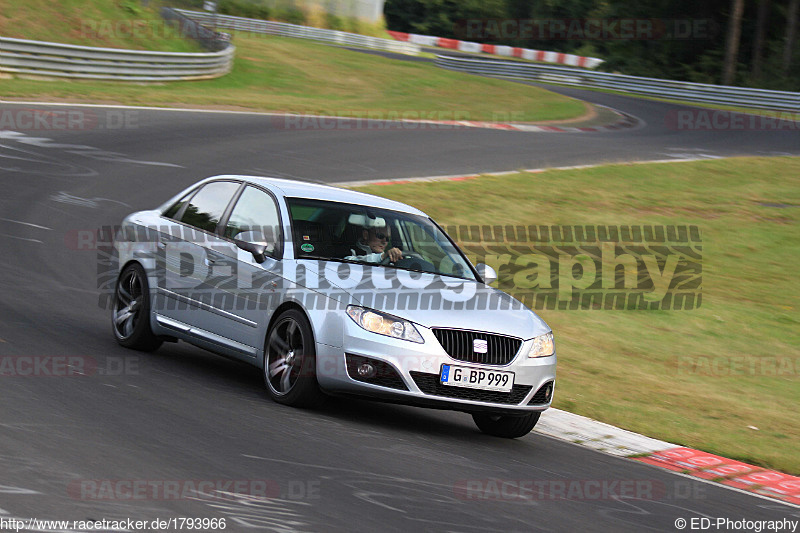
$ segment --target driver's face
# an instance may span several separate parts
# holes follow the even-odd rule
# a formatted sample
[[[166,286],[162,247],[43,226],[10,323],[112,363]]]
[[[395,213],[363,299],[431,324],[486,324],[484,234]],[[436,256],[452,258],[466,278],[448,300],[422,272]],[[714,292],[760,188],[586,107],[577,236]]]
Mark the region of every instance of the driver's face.
[[[383,252],[391,238],[391,233],[388,227],[384,227],[382,228],[372,228],[368,230],[365,230],[365,239],[367,244],[373,252]]]

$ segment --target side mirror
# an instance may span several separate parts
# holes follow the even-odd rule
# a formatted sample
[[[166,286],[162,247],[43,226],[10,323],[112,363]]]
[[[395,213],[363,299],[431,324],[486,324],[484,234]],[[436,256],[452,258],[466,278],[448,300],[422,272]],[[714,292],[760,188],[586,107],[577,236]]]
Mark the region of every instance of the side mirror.
[[[263,263],[266,259],[266,254],[270,247],[270,244],[265,236],[259,231],[247,231],[238,234],[234,240],[235,244],[241,249],[250,252],[258,263]]]
[[[476,266],[478,273],[483,279],[485,284],[488,285],[492,283],[498,279],[498,276],[495,270],[490,266],[483,263],[478,263]]]

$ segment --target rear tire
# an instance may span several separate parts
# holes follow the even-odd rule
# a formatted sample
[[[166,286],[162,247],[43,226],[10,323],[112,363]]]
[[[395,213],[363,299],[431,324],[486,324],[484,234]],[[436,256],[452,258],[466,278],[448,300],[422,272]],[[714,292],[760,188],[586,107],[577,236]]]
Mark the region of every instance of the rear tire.
[[[145,271],[139,263],[132,263],[123,270],[117,279],[112,307],[112,329],[117,342],[124,347],[141,351],[154,351],[162,344],[162,340],[155,336],[150,326],[150,297],[149,286]]]
[[[473,413],[472,416],[475,423],[482,432],[489,435],[505,438],[519,438],[529,433],[538,422],[541,412],[534,412],[521,416],[496,415],[483,413]]]
[[[280,315],[269,330],[265,344],[264,367],[263,375],[269,393],[273,400],[286,405],[298,407],[314,407],[323,402],[324,395],[319,388],[316,376],[316,353],[312,330],[304,314],[296,309],[289,309]]]

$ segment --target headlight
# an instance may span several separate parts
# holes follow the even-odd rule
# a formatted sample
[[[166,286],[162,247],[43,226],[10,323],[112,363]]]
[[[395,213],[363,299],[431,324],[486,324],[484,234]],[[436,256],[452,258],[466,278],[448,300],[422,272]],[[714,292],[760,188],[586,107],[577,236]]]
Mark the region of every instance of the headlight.
[[[358,306],[351,305],[347,307],[347,313],[359,326],[368,331],[387,336],[417,343],[424,343],[424,340],[416,328],[411,322],[386,314]]]
[[[533,338],[533,346],[527,356],[533,358],[538,357],[544,357],[553,355],[555,351],[554,342],[554,338],[552,332]]]

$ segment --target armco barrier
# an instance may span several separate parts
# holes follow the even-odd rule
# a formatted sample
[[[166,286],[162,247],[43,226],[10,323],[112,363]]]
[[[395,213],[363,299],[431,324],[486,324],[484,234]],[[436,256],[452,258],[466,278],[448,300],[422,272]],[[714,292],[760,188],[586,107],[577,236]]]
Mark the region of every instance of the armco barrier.
[[[219,77],[229,72],[232,67],[235,48],[231,44],[221,51],[209,53],[183,53],[128,50],[80,46],[0,37],[0,71],[17,74],[57,77],[145,82],[192,80]]]
[[[175,9],[179,13],[204,25],[223,29],[275,35],[313,40],[346,46],[358,47],[414,55],[418,55],[420,51],[420,46],[416,44],[355,34],[346,32],[316,28],[285,23],[223,15],[203,12]]]
[[[210,52],[215,52],[223,50],[230,45],[230,35],[215,31],[182,14],[177,9],[166,7],[162,7],[160,11],[161,17],[171,24],[179,35],[185,38],[190,38],[196,41],[206,50]]]
[[[411,34],[400,32],[389,31],[388,33],[395,39],[402,42],[409,42],[424,46],[445,48],[457,50],[468,53],[485,53],[502,56],[522,58],[526,60],[560,64],[577,67],[594,68],[604,61],[598,58],[580,56],[564,53],[498,45],[487,44],[415,34]]]
[[[800,93],[727,86],[722,86],[640,77],[594,71],[585,69],[553,66],[502,60],[475,59],[438,55],[435,60],[437,66],[451,70],[475,74],[535,81],[592,88],[599,88],[647,96],[710,104],[735,106],[796,112],[800,111]]]

